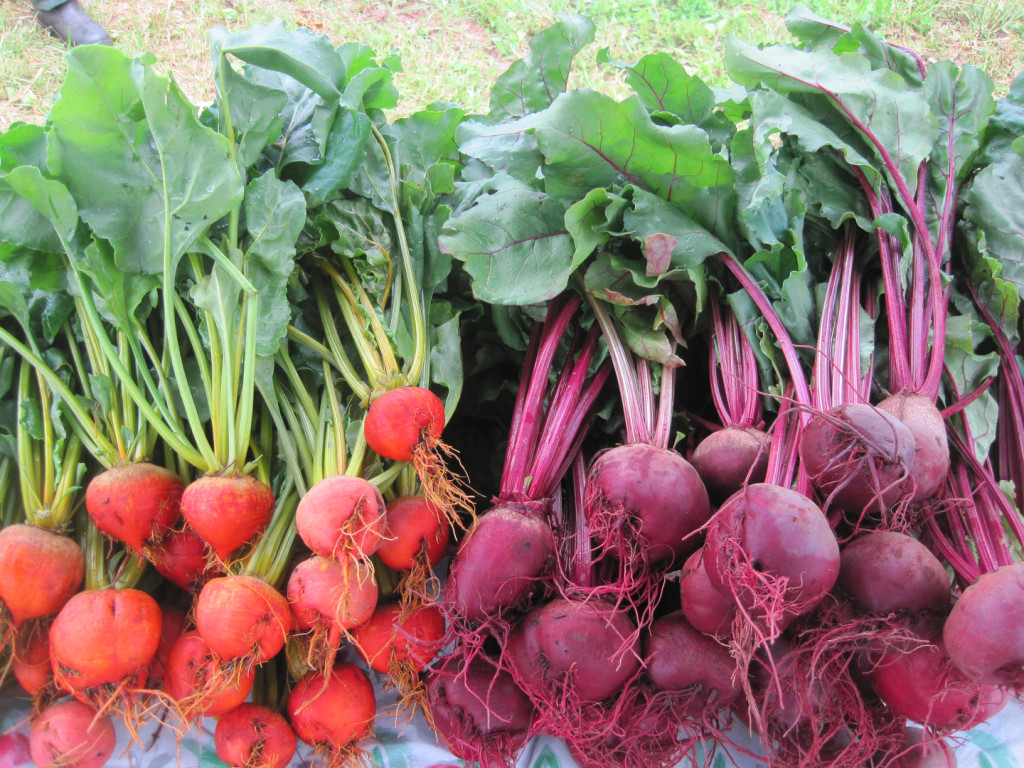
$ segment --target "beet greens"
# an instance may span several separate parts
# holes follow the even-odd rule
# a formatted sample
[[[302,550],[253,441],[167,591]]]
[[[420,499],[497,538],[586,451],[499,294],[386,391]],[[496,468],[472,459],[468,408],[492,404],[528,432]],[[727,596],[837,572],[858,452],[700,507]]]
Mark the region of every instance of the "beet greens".
[[[984,73],[888,44],[862,25],[844,27],[798,7],[785,19],[792,41],[765,46],[729,39],[723,61],[734,86],[716,91],[659,51],[626,63],[598,53],[631,93],[621,99],[573,83],[573,63],[597,37],[590,19],[568,14],[530,40],[529,51],[496,80],[483,115],[443,102],[395,119],[397,59],[278,23],[211,36],[215,99],[200,109],[147,57],[87,45],[69,52],[66,84],[43,126],[15,125],[0,138],[0,557],[13,574],[73,559],[56,597],[79,604],[137,591],[146,606],[146,643],[145,664],[79,693],[122,710],[130,730],[163,700],[188,721],[211,687],[167,699],[151,646],[199,628],[215,683],[256,680],[252,698],[288,714],[303,740],[332,763],[366,756],[376,688],[394,689],[399,717],[419,712],[456,756],[488,766],[512,766],[534,734],[557,736],[582,767],[711,766],[723,752],[749,753],[772,768],[897,768],[912,754],[936,754],[1024,691],[1021,570],[1024,548],[1024,76],[998,101]],[[21,682],[59,605],[34,606],[4,580],[0,640]],[[67,640],[81,637],[68,613],[60,621],[60,665],[34,670],[37,705],[71,687]],[[302,719],[323,709],[317,681],[351,682],[363,706],[350,723]],[[396,505],[416,496],[437,536],[399,542]],[[254,503],[226,526],[211,499],[222,494]],[[412,568],[385,566],[383,542],[400,543]],[[126,471],[128,481],[90,483],[78,515],[79,491],[103,469]],[[426,616],[433,635],[412,651],[412,616]],[[165,488],[150,518],[130,504]],[[36,555],[17,549],[39,532]]]

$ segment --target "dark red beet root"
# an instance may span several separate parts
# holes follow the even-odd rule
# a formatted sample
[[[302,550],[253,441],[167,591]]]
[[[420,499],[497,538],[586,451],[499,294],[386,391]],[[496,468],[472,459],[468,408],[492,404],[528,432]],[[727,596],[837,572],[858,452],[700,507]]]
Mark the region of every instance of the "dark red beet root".
[[[808,611],[828,593],[838,577],[840,560],[838,543],[824,515],[814,502],[795,491],[772,484],[753,484],[728,499],[713,518],[707,532],[703,562],[711,584],[724,594],[729,595],[758,622],[764,622],[772,629],[779,629],[794,617]]]
[[[894,768],[956,768],[957,764],[956,754],[945,740],[934,738],[926,739],[924,729],[914,726],[908,726],[906,730],[906,737],[900,757],[895,764]]]
[[[899,503],[909,499],[913,491],[913,483],[909,471],[915,457],[916,442],[912,433],[898,418],[865,403],[848,403],[823,413],[814,414],[803,429],[799,449],[800,459],[816,487],[828,500],[827,506],[835,505],[856,515],[886,513]]]
[[[925,545],[911,536],[899,532],[877,531],[858,536],[843,547],[841,552],[838,585],[861,609],[873,614],[884,616],[890,613],[909,613],[930,612],[945,615],[951,604],[951,589],[950,578],[941,562]]]
[[[680,575],[680,589],[681,609],[689,624],[704,634],[725,637],[729,634],[736,612],[736,604],[732,599],[718,590],[710,581],[703,563],[704,547],[688,556]]]
[[[85,497],[86,509],[91,520],[100,531],[124,543],[137,553],[141,553],[161,540],[181,516],[180,503],[185,484],[178,475],[163,467],[143,462],[112,467],[98,474],[88,484]]]
[[[764,743],[772,745],[772,764],[805,768],[862,768],[868,765],[887,765],[886,760],[895,755],[902,741],[905,721],[872,696],[864,696],[849,654],[840,648],[835,651],[812,638],[809,642],[802,637],[797,641],[781,638],[757,656],[751,677],[755,687],[747,715],[756,723]]]
[[[653,622],[646,638],[644,653],[644,670],[649,680],[660,690],[673,691],[693,689],[697,714],[713,699],[716,704],[728,705],[742,693],[736,674],[736,663],[726,646],[690,626],[680,611],[664,615]]]
[[[764,482],[768,465],[770,438],[764,431],[752,428],[727,427],[713,432],[702,440],[693,451],[690,461],[702,480],[714,502],[720,503],[747,484]]]
[[[976,682],[1007,686],[1017,691],[1024,689],[1024,563],[1015,563],[984,574],[966,589],[954,605],[943,627],[943,637],[948,653],[959,670],[968,678]]]
[[[632,560],[637,554],[645,564],[689,553],[700,545],[694,534],[710,518],[711,508],[707,490],[696,470],[678,452],[643,443],[632,443],[617,446],[598,455],[589,468],[584,494],[584,513],[598,547],[620,559]]]
[[[915,487],[911,501],[922,501],[935,495],[949,471],[950,463],[950,454],[944,419],[934,403],[925,396],[911,393],[889,396],[878,404],[879,409],[894,416],[907,426],[915,439],[916,449],[910,472]]]
[[[516,678],[528,693],[535,692],[541,698],[549,697],[556,691],[560,698],[567,686],[580,702],[597,702],[619,693],[640,668],[640,646],[637,628],[631,619],[608,602],[600,599],[574,600],[557,598],[529,612],[513,629],[508,638],[506,652]]]
[[[549,574],[555,559],[555,543],[553,534],[545,517],[549,505],[536,502],[507,502],[487,510],[466,536],[452,560],[445,596],[458,616],[469,622],[480,622],[523,603]]]
[[[292,728],[282,715],[264,706],[251,703],[244,703],[218,718],[214,738],[217,757],[233,768],[286,768],[294,755],[297,744],[297,738]]]
[[[943,645],[939,643],[920,646],[912,650],[891,647],[881,653],[871,674],[872,683],[879,697],[897,713],[915,723],[943,730],[966,730],[998,713],[1009,701],[1011,695],[999,687],[971,682],[954,666]]]
[[[706,718],[717,719],[719,710],[712,703],[705,709],[697,708],[693,692],[653,691],[640,680],[629,685],[620,695],[601,705],[589,705],[582,720],[555,721],[555,730],[565,742],[576,764],[581,768],[667,768],[703,765],[698,759],[696,749],[699,744],[708,744],[716,738],[715,729]]]
[[[480,762],[482,766],[509,766],[515,763],[516,754],[525,745],[530,733],[535,710],[528,696],[521,690],[507,671],[499,670],[489,658],[475,653],[463,667],[449,658],[441,670],[431,673],[427,688],[428,699],[435,730],[454,754],[463,760]]]

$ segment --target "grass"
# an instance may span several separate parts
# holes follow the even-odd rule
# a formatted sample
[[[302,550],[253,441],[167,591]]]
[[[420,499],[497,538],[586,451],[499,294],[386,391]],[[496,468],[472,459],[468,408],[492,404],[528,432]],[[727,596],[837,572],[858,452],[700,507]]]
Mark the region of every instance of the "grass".
[[[333,42],[356,41],[369,45],[381,56],[397,50],[404,64],[397,80],[403,99],[397,112],[407,114],[435,100],[452,101],[472,109],[485,108],[491,84],[511,61],[525,54],[529,37],[550,24],[560,12],[581,12],[596,21],[597,41],[580,56],[573,85],[588,85],[618,96],[625,93],[614,69],[596,63],[596,52],[606,46],[614,59],[631,62],[647,52],[666,51],[713,86],[728,84],[721,63],[726,38],[731,34],[756,43],[789,40],[783,21],[792,3],[770,0],[757,3],[722,0],[292,0],[286,3],[259,0],[81,0],[91,13],[107,27],[121,48],[132,55],[151,50],[197,105],[212,98],[207,34],[214,25],[240,29],[282,17],[288,25],[302,25],[328,36]],[[928,61],[944,59],[980,67],[994,79],[998,95],[1005,94],[1015,76],[1024,69],[1024,4],[993,0],[959,1],[919,0],[806,0],[805,5],[820,15],[848,24],[864,23],[890,41],[910,46]],[[64,74],[63,47],[36,24],[28,0],[0,0],[0,131],[16,121],[42,122],[58,91]]]

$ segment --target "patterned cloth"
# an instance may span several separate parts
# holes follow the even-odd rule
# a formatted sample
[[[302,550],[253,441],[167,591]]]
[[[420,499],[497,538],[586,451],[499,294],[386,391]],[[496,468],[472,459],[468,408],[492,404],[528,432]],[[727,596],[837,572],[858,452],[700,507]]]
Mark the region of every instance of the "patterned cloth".
[[[169,729],[147,726],[140,734],[140,743],[131,743],[125,729],[119,728],[118,750],[108,768],[174,768],[225,768],[225,764],[216,757],[213,741],[214,720],[207,718],[178,744]],[[463,768],[464,763],[438,744],[424,721],[418,717],[409,722],[396,722],[396,717],[381,715],[376,722],[375,738],[360,745],[370,753],[372,765],[382,768]],[[1014,701],[997,716],[986,723],[964,734],[956,749],[958,768],[1024,768],[1024,706]],[[0,727],[0,768],[30,768],[26,717],[29,711],[29,701],[9,689],[0,700],[4,710]],[[575,768],[575,764],[562,744],[555,739],[543,737],[530,741],[516,768]],[[720,753],[713,757],[710,768],[763,768],[763,764],[743,756],[731,756]],[[296,767],[313,765],[311,751],[302,744],[291,764]],[[393,701],[386,692],[379,691],[382,712],[387,712]]]

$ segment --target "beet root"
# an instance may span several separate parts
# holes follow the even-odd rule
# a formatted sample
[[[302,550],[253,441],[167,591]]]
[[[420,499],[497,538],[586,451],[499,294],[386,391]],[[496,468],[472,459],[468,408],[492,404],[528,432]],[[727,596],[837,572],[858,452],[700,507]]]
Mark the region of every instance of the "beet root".
[[[252,703],[244,703],[218,718],[214,738],[217,757],[234,768],[286,768],[294,755],[297,744],[297,738],[292,728],[284,717],[276,711],[264,706]]]
[[[871,674],[872,683],[877,694],[893,711],[915,723],[945,732],[967,730],[996,714],[1008,703],[1010,695],[998,686],[972,682],[956,669],[941,641],[935,644],[923,644],[911,650],[905,648],[889,647],[879,654]]]
[[[711,583],[703,563],[704,547],[688,556],[682,568],[679,581],[681,609],[689,624],[702,633],[724,638],[729,635],[736,613],[736,605],[730,597],[722,593]]]
[[[483,766],[511,766],[530,736],[535,710],[530,698],[519,687],[508,671],[498,668],[494,662],[482,654],[472,654],[464,664],[458,656],[448,657],[441,669],[431,673],[427,687],[429,707],[435,730],[455,756],[470,762],[478,762]]]
[[[950,747],[946,740],[927,736],[925,729],[908,725],[901,753],[894,768],[956,768],[957,764],[956,754]]]
[[[667,691],[687,691],[693,694],[694,715],[698,717],[708,704],[727,706],[741,694],[735,661],[726,646],[690,626],[680,610],[658,617],[651,625],[644,642],[644,668],[646,676],[657,689]]]
[[[894,416],[865,403],[849,403],[812,416],[804,428],[799,445],[799,455],[815,486],[826,499],[825,507],[835,506],[853,514],[858,520],[865,515],[888,515],[895,506],[909,500],[913,493],[913,481],[910,475],[910,468],[915,458],[916,442],[909,428]]]
[[[43,528],[26,524],[15,524],[0,529],[0,598],[14,628],[18,628],[26,621],[55,615],[79,589],[84,581],[85,559],[80,546],[72,539]]]
[[[550,574],[555,561],[555,539],[545,516],[548,505],[536,502],[506,502],[492,508],[482,515],[463,541],[452,560],[450,572],[445,590],[445,596],[456,616],[471,623],[482,622],[523,604]]]
[[[950,579],[941,561],[922,543],[910,535],[891,531],[878,531],[862,534],[842,547],[838,585],[859,608],[872,614],[884,616],[891,613],[916,614],[923,612],[945,615],[951,606],[951,590]]]
[[[614,447],[599,454],[591,464],[584,489],[584,514],[598,548],[627,563],[647,564],[687,554],[697,548],[699,542],[694,535],[712,515],[708,491],[694,467],[676,452],[645,443],[631,443]]]
[[[752,484],[728,499],[713,517],[707,531],[703,563],[711,584],[724,594],[731,596],[748,617],[772,638],[793,618],[810,610],[831,590],[838,576],[840,560],[839,545],[824,515],[814,502],[795,491],[772,484]]]
[[[111,696],[129,695],[143,686],[161,640],[162,616],[160,607],[149,594],[135,589],[103,589],[79,592],[68,601],[55,618],[49,632],[52,665],[57,684],[80,700],[99,706],[107,705]]]
[[[691,463],[703,481],[713,501],[720,503],[747,484],[764,482],[768,465],[770,438],[763,430],[752,428],[727,427],[711,433],[698,444],[691,457]]]
[[[161,540],[181,516],[180,503],[185,484],[177,474],[163,467],[145,462],[140,462],[112,467],[94,476],[87,486],[85,498],[86,509],[91,520],[100,531],[124,543],[134,551],[140,554]]]
[[[228,563],[232,553],[265,529],[271,519],[275,505],[274,493],[270,487],[252,475],[206,475],[193,481],[185,488],[180,501],[182,515],[196,533],[214,550],[221,561]]]
[[[954,605],[944,625],[943,637],[946,648],[955,665],[968,679],[981,683],[1006,686],[1017,691],[1024,689],[1024,562],[998,568],[983,575],[965,589]]]
[[[904,393],[891,396],[877,404],[879,409],[896,417],[908,428],[915,440],[915,454],[909,470],[914,489],[911,501],[917,502],[930,498],[938,491],[950,468],[950,453],[945,422],[934,402],[925,396],[912,393]]]
[[[572,600],[559,597],[533,610],[512,629],[505,647],[516,679],[527,692],[544,700],[553,696],[574,698],[581,702],[601,701],[619,692],[640,669],[640,646],[638,629],[632,619],[606,600],[594,598]]]
[[[864,695],[861,675],[853,656],[844,647],[824,646],[818,636],[806,636],[802,631],[804,623],[802,619],[800,628],[781,637],[770,646],[761,649],[753,656],[745,683],[747,697],[739,702],[746,705],[746,710],[736,709],[770,748],[770,765],[805,768],[862,768],[866,766],[888,766],[902,745],[905,721],[872,695]],[[806,623],[813,624],[815,617],[807,617]]]
[[[100,716],[97,710],[91,706],[71,698],[51,705],[31,725],[30,748],[33,764],[39,768],[64,768],[68,766],[79,768],[102,768],[112,756],[116,747],[116,733],[111,717]]]

